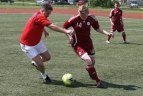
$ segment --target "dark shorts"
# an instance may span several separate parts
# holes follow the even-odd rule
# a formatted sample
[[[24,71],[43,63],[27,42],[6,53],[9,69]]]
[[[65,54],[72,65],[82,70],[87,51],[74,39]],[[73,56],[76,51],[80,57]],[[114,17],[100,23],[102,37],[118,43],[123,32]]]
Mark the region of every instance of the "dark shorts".
[[[73,47],[75,52],[76,52],[77,55],[81,57],[83,54],[88,53],[88,55],[94,55],[95,53],[94,48],[92,43],[87,43],[81,44],[83,43],[78,43]]]
[[[112,26],[111,27],[111,31],[113,31],[113,32],[117,30],[119,32],[125,31],[124,30],[124,26],[121,24],[116,24]]]

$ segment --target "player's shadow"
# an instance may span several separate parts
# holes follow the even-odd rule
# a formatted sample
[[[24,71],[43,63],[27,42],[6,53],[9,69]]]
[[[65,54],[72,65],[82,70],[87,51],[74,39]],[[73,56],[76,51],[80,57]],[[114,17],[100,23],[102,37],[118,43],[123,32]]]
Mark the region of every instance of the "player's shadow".
[[[127,44],[132,45],[143,45],[143,44],[139,43],[132,42],[128,42],[126,43],[111,43],[114,44],[118,44],[129,45]]]
[[[94,84],[87,84],[76,81],[73,81],[72,85],[68,86],[65,87],[75,88],[82,87],[86,87],[95,88],[97,86]],[[45,84],[49,84],[56,85],[65,86],[62,81],[56,80],[52,80],[52,82],[50,83],[43,83]]]
[[[142,88],[134,85],[127,85],[119,84],[115,84],[104,81],[103,80],[104,88],[101,89],[114,88],[121,88],[125,90],[136,90],[140,88]],[[74,81],[74,82],[71,86],[67,86],[67,87],[74,88],[83,87],[92,88],[96,88],[96,86],[97,85],[93,84],[82,83],[78,81]],[[51,83],[47,83],[47,84],[51,84],[56,85],[65,86],[62,81],[54,80],[53,79]]]
[[[121,88],[125,90],[136,90],[140,88],[142,88],[134,85],[127,85],[119,84],[115,84],[104,81],[103,80],[104,88]]]

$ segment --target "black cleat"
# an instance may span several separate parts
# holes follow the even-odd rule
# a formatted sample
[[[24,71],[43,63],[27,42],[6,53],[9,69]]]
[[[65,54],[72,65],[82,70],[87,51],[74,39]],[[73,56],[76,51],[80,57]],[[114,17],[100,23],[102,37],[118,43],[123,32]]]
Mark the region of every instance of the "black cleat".
[[[123,44],[129,44],[129,42],[124,41]]]
[[[45,83],[49,83],[52,82],[52,81],[48,75],[47,75],[45,79],[44,78]]]
[[[105,87],[102,81],[100,81],[96,84],[97,88],[104,88]]]

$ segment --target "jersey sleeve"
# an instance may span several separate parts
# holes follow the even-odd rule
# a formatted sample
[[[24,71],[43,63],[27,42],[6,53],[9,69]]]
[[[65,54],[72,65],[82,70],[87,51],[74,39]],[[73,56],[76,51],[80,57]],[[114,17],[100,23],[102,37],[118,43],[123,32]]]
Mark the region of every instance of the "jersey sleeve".
[[[69,29],[67,28],[71,27],[71,23],[67,20],[68,21],[65,21],[64,25],[63,23],[63,28]]]
[[[35,23],[43,26],[50,26],[48,25],[52,24],[50,20],[45,17],[41,15],[39,16],[37,16],[36,20],[35,18]]]
[[[63,25],[63,28],[69,29],[67,28],[72,27],[75,25],[76,16],[74,16],[72,17],[66,21],[65,22]]]
[[[98,21],[94,15],[91,15],[92,19],[92,26],[96,31],[99,27],[99,25]]]
[[[123,12],[121,9],[121,17],[123,13]]]

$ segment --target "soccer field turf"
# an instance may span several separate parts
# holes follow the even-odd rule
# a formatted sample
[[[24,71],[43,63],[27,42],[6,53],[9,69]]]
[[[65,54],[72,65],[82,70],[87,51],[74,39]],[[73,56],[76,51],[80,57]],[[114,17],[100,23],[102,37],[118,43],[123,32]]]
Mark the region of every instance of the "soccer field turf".
[[[124,20],[125,26],[125,30],[127,34],[127,40],[131,44],[123,44],[122,41],[121,34],[115,32],[115,38],[111,42],[111,44],[106,44],[105,42],[106,36],[103,35],[96,32],[92,29],[91,33],[94,45],[96,49],[96,68],[100,77],[104,82],[107,88],[103,89],[96,88],[95,82],[90,79],[85,69],[85,63],[78,58],[73,51],[68,43],[67,37],[63,34],[57,33],[48,29],[50,35],[47,40],[43,35],[43,40],[45,43],[51,54],[52,58],[50,61],[45,64],[50,77],[55,81],[51,84],[43,84],[40,74],[31,66],[31,62],[20,49],[19,42],[20,35],[24,27],[26,22],[32,14],[18,14],[14,13],[10,14],[2,14],[1,12],[0,17],[0,67],[0,96],[142,96],[143,92],[143,31],[143,20],[139,19],[130,19],[125,18]],[[50,17],[51,21],[57,25],[62,26],[63,22],[67,19],[73,15],[59,14],[52,14]],[[67,72],[72,74],[74,79],[77,81],[72,87],[68,87],[64,86],[61,79],[63,74],[67,73]],[[108,17],[97,17],[101,26],[108,31],[110,30],[110,25]]]

